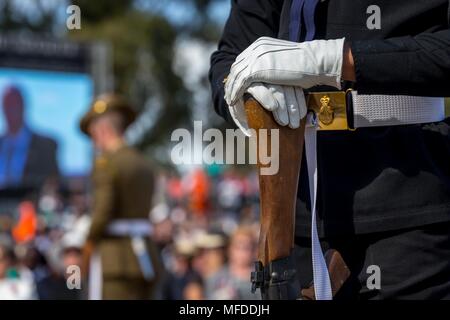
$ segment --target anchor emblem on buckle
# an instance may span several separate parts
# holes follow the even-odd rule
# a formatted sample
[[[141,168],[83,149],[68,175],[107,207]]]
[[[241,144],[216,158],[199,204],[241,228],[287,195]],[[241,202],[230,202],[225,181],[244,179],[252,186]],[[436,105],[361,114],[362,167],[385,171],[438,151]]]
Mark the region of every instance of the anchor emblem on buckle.
[[[334,119],[334,112],[333,108],[330,104],[330,97],[326,95],[324,95],[320,100],[321,105],[318,116],[320,121],[324,124],[328,125],[332,123]]]

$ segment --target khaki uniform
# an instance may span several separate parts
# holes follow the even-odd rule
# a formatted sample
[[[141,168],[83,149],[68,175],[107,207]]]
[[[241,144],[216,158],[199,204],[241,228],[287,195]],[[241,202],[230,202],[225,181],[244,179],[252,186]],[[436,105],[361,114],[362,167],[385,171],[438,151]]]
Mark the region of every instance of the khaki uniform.
[[[91,226],[88,239],[93,242],[101,257],[103,277],[102,294],[102,299],[147,299],[152,297],[156,282],[161,273],[161,266],[156,248],[153,242],[148,239],[147,246],[152,261],[156,276],[151,282],[145,280],[131,245],[131,239],[127,237],[110,236],[105,232],[109,223],[117,219],[147,219],[150,209],[153,190],[153,176],[149,165],[139,153],[131,147],[124,146],[115,152],[96,157],[92,178],[94,187],[94,206]]]

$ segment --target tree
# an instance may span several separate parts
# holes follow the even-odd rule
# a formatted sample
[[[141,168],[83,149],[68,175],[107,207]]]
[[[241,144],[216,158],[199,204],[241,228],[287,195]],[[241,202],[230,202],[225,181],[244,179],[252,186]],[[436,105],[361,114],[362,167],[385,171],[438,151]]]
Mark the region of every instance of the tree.
[[[79,6],[82,10],[83,20],[88,23],[95,24],[102,22],[103,20],[107,20],[113,17],[121,15],[123,12],[127,12],[131,8],[133,4],[133,0],[122,0],[106,1],[102,0],[98,1],[86,0],[72,0],[72,4]]]
[[[70,31],[68,35],[70,38],[82,41],[106,41],[111,45],[113,52],[113,66],[116,90],[126,95],[140,111],[145,111],[144,116],[155,118],[146,120],[157,124],[146,129],[138,140],[138,146],[143,148],[163,144],[169,142],[170,132],[188,121],[190,114],[189,104],[190,100],[190,94],[184,87],[182,81],[173,71],[173,49],[177,35],[176,31],[164,17],[145,12],[136,11],[132,6],[125,7],[126,0],[123,4],[121,14],[105,16],[100,8],[104,8],[104,4],[111,1],[100,1],[90,2],[86,7],[82,6],[85,1],[74,1],[81,9],[83,20],[81,30]],[[149,101],[154,103],[157,98],[155,105],[149,105]],[[95,18],[96,13],[100,15],[99,19]],[[160,109],[156,109],[156,105],[161,105]],[[85,15],[90,19],[84,19]]]
[[[0,30],[4,31],[29,32],[49,34],[53,34],[57,13],[56,15],[57,7],[55,6],[51,6],[44,4],[48,1],[42,0],[38,0],[28,3],[28,7],[20,6],[18,1],[8,0],[2,0],[0,3]]]
[[[209,16],[208,9],[214,3],[222,0],[75,0],[58,1],[38,0],[25,3],[15,0],[2,0],[0,4],[0,26],[3,31],[16,31],[40,34],[52,34],[58,37],[67,37],[72,40],[91,42],[104,41],[110,44],[113,52],[113,67],[115,90],[127,95],[133,103],[153,125],[140,127],[139,137],[136,141],[140,147],[157,146],[169,142],[170,133],[173,129],[181,126],[189,128],[191,118],[192,94],[186,87],[179,75],[173,71],[174,51],[177,39],[182,38],[198,39],[206,43],[216,42],[220,31],[220,26]],[[65,22],[58,13],[65,6],[70,4],[78,5],[81,10],[81,30],[66,31]],[[184,6],[188,6],[192,15],[191,19],[183,24],[176,24],[167,16],[171,13],[164,9],[169,3]],[[201,81],[204,88],[209,88],[206,73]]]

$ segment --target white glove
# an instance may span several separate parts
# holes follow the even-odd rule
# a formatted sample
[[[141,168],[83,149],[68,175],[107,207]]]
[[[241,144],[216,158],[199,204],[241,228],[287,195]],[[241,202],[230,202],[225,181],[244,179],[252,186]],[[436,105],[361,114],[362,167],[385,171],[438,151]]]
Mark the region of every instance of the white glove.
[[[300,127],[300,120],[305,116],[307,111],[305,98],[302,89],[298,87],[276,85],[260,83],[253,83],[246,91],[262,105],[267,110],[272,111],[275,121],[282,126],[288,125],[294,129]],[[236,104],[229,106],[230,113],[234,121],[247,137],[251,135],[249,128],[245,111],[243,98],[240,98]]]
[[[343,56],[344,38],[335,40],[317,40],[299,43],[266,37],[258,39],[238,56],[232,66],[225,85],[225,99],[228,105],[235,105],[252,83],[259,82],[291,86],[296,86],[306,89],[318,85],[328,85],[340,89],[341,75]]]

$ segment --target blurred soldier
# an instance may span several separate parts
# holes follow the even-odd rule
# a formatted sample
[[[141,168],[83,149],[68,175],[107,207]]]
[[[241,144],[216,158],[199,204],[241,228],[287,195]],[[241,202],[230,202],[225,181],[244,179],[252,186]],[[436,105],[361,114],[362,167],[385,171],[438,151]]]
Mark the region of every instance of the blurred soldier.
[[[147,162],[136,150],[126,145],[123,134],[128,125],[135,119],[135,112],[122,97],[113,94],[99,96],[82,119],[80,125],[82,131],[91,137],[98,153],[96,157],[93,172],[94,202],[92,222],[84,250],[85,266],[90,257],[89,292],[90,299],[146,299],[151,298],[159,274],[160,266],[154,244],[149,240],[150,228],[148,219],[153,191],[153,174]]]

